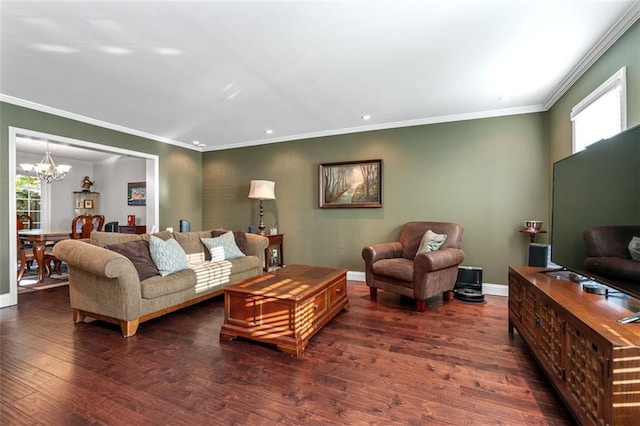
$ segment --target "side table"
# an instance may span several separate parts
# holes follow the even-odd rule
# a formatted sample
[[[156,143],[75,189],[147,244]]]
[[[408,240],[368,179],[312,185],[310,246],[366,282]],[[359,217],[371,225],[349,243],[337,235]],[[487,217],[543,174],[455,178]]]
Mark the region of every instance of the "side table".
[[[530,243],[534,243],[535,242],[535,238],[537,234],[543,234],[548,232],[544,230],[537,230],[529,228],[523,228],[518,231],[519,232],[529,234],[530,242]]]
[[[269,271],[271,266],[270,262],[271,260],[270,251],[270,247],[274,246],[278,246],[279,252],[279,261],[277,265],[281,268],[284,266],[283,253],[283,234],[277,234],[273,235],[264,235],[269,239],[269,244],[265,251],[265,264],[264,271]]]

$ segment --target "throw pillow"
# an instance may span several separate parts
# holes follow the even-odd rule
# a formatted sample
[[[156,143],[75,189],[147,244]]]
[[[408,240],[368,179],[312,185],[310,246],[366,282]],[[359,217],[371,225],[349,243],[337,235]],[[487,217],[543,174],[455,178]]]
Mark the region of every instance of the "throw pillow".
[[[188,263],[186,253],[175,239],[171,238],[167,240],[163,240],[151,234],[149,244],[149,248],[151,257],[157,268],[161,276],[166,276],[172,273],[188,268]]]
[[[242,231],[233,231],[235,242],[238,248],[246,255],[247,253],[247,245],[248,243],[246,233]],[[213,237],[218,237],[229,231],[221,230],[215,230],[211,233]]]
[[[245,254],[240,250],[236,244],[233,232],[229,231],[218,237],[208,238],[202,238],[201,240],[205,246],[209,249],[212,261],[216,261],[229,260],[241,257],[245,257]]]
[[[446,234],[438,234],[428,229],[423,236],[419,245],[417,253],[429,252],[438,250],[446,240],[447,236]]]
[[[139,276],[139,280],[143,281],[150,277],[159,275],[159,271],[150,256],[149,243],[143,240],[133,241],[108,245],[106,248],[127,257],[133,264]]]
[[[630,254],[632,259],[636,261],[640,261],[640,237],[638,237],[634,236],[631,240],[628,246]]]

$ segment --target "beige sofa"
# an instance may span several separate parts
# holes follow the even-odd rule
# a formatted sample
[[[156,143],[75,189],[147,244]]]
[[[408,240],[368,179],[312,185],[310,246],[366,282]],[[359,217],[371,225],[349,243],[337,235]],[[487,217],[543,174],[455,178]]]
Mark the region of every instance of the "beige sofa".
[[[73,312],[73,320],[77,323],[89,317],[120,325],[123,335],[127,337],[134,336],[140,323],[221,294],[226,285],[263,273],[264,252],[268,244],[268,238],[254,234],[242,233],[246,238],[244,250],[246,256],[230,260],[212,262],[207,248],[199,239],[212,237],[212,231],[204,231],[183,233],[163,231],[153,234],[165,241],[174,237],[187,254],[189,268],[163,276],[157,275],[140,281],[138,271],[130,259],[119,253],[105,248],[110,245],[142,240],[149,241],[150,234],[137,235],[101,232],[93,232],[88,240],[67,240],[57,243],[54,248],[54,255],[68,264],[70,301]]]

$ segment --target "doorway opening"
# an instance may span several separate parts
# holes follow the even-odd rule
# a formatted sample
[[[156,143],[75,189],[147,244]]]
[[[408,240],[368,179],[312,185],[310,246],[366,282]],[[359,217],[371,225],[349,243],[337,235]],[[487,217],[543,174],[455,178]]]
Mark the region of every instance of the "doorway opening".
[[[145,173],[146,181],[146,206],[145,210],[147,230],[158,229],[159,223],[159,156],[151,154],[99,144],[31,130],[13,127],[9,127],[8,159],[10,188],[9,195],[9,235],[13,235],[17,227],[16,219],[17,218],[15,184],[18,168],[16,161],[17,151],[16,147],[18,138],[24,137],[39,140],[52,146],[66,146],[89,151],[96,151],[145,160],[146,169]],[[17,304],[18,298],[17,271],[15,265],[17,265],[17,248],[15,238],[10,238],[9,252],[10,250],[9,269],[10,289],[9,293],[0,295],[0,308]],[[43,193],[43,203],[47,202]],[[47,215],[45,205],[43,215]],[[46,219],[44,225],[47,226]]]

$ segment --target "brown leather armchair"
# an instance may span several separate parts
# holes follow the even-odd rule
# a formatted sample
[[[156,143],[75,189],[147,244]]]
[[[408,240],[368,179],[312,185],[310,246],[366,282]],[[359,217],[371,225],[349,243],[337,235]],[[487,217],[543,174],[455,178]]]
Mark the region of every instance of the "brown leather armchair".
[[[640,225],[634,226],[600,226],[589,228],[583,231],[583,237],[587,256],[584,262],[585,268],[590,272],[601,277],[636,285],[640,284],[640,262],[634,261],[631,257],[628,246],[634,236],[640,236]]]
[[[377,301],[377,289],[381,289],[415,299],[417,312],[425,312],[426,300],[442,292],[444,300],[450,300],[457,276],[459,265],[464,261],[464,253],[461,249],[464,228],[456,223],[442,222],[408,222],[402,228],[399,242],[382,243],[373,245],[363,248],[362,254],[365,264],[366,282],[370,289],[370,297],[372,301]],[[428,229],[438,234],[446,234],[447,238],[438,250],[416,254],[423,236]]]

